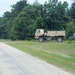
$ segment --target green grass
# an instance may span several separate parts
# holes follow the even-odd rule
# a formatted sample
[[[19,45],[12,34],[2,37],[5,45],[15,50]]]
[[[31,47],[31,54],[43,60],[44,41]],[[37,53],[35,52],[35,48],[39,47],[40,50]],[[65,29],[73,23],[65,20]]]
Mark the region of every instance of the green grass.
[[[21,50],[31,55],[36,57],[49,63],[64,69],[65,70],[69,71],[70,72],[74,72],[75,74],[75,42],[67,43],[69,42],[56,43],[58,42],[46,42],[40,43],[36,41],[18,41],[13,43],[11,42],[8,43],[8,44]]]

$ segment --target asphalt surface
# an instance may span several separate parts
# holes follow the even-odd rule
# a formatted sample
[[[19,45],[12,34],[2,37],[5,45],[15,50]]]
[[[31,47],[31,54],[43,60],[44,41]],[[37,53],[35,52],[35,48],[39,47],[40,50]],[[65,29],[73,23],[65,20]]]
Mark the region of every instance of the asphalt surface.
[[[43,61],[36,58],[32,56],[30,56],[30,55],[20,51],[20,50],[17,49],[3,43],[0,43],[0,75],[71,75],[73,74],[69,74],[69,73],[58,68]]]

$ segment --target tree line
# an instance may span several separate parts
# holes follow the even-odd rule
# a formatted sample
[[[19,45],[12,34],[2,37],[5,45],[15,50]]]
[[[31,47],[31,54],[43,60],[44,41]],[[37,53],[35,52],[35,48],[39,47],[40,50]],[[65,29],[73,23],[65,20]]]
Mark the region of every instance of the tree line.
[[[72,2],[74,3],[72,3],[70,8],[68,4],[65,0],[62,4],[62,2],[58,2],[58,0],[50,0],[47,2],[46,2],[43,4],[38,3],[38,1],[37,0],[32,4],[30,4],[26,1],[28,0],[21,0],[15,4],[10,7],[12,7],[11,11],[6,11],[2,17],[0,17],[0,39],[4,39],[19,40],[23,40],[27,39],[34,38],[35,31],[36,29],[40,29],[43,28],[41,29],[52,30],[64,30],[66,31],[67,39],[70,35],[71,37],[75,31],[75,1]]]

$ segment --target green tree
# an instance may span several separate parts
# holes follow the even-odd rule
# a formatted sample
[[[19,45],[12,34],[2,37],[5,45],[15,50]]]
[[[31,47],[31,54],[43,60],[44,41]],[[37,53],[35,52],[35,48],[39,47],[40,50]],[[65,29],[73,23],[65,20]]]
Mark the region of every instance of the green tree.
[[[75,26],[74,22],[71,22],[67,24],[66,30],[67,38],[71,36],[73,36],[73,35],[75,32]]]
[[[0,39],[4,39],[5,35],[5,29],[4,20],[1,16],[0,19]]]
[[[36,23],[35,25],[36,22],[35,17],[36,19],[36,15],[34,14],[36,14],[36,10],[34,9],[35,7],[31,5],[30,5],[26,7],[25,7],[19,15],[18,13],[18,15],[14,20],[12,30],[12,39],[13,39],[17,40],[15,39],[21,40],[28,39],[28,38],[33,36],[34,32],[36,25],[35,27]]]
[[[12,17],[16,17],[22,10],[24,7],[28,5],[27,2],[27,0],[21,0],[15,4],[10,7],[12,7],[11,11],[12,15]]]
[[[70,11],[70,15],[74,20],[75,18],[75,0],[74,1],[71,6]]]
[[[10,18],[10,12],[8,11],[6,11],[3,16],[3,17],[0,18],[0,26],[1,38],[4,39],[8,38],[7,31],[7,22]]]
[[[9,37],[7,38],[11,38],[12,36],[12,34],[11,34],[13,30],[12,31],[13,27],[12,29],[14,20],[23,9],[24,7],[28,5],[27,2],[27,0],[20,0],[20,1],[13,5],[12,4],[11,15],[10,20],[8,20],[7,25],[8,35]]]
[[[68,10],[68,15],[70,18],[70,22],[67,24],[66,29],[67,33],[67,37],[73,36],[73,35],[75,32],[75,0],[74,1],[71,6],[70,10]]]
[[[66,25],[66,24],[69,20],[68,21],[68,16],[66,14],[68,6],[67,2],[64,2],[63,5],[60,1],[59,3],[58,0],[49,0],[49,3],[44,5],[45,15],[44,13],[45,17],[45,20],[44,18],[46,27],[48,30],[61,30],[65,29]]]

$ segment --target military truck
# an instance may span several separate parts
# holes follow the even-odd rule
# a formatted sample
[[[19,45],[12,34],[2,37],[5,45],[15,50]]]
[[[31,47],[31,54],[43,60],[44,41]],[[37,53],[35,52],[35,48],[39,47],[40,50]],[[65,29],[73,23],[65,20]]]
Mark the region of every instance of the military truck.
[[[47,31],[43,29],[37,29],[35,33],[35,40],[36,38],[39,42],[43,42],[45,40],[50,40],[54,39],[58,41],[56,42],[63,42],[61,41],[65,40],[65,31]]]

